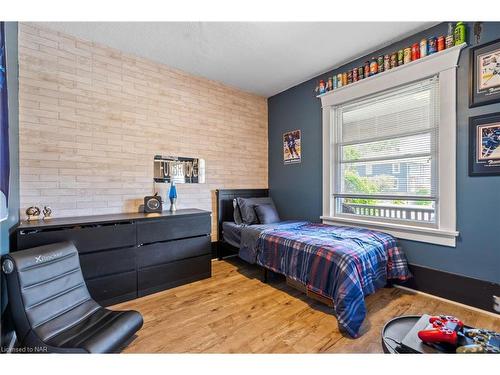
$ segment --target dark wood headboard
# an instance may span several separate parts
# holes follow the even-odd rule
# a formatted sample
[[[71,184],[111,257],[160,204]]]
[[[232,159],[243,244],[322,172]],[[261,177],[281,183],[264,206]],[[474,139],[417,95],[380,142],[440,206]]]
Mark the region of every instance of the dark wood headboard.
[[[223,189],[219,190],[216,190],[217,208],[217,221],[218,241],[222,241],[223,238],[222,233],[222,223],[225,221],[233,221],[233,199],[240,197],[244,198],[261,197],[267,197],[269,193],[268,189]]]

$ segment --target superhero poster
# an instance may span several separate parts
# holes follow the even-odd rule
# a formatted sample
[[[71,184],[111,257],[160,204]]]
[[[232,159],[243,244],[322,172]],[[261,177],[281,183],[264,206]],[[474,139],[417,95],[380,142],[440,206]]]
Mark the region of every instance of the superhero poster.
[[[290,164],[301,163],[301,130],[295,130],[293,131],[287,132],[283,134],[283,147],[284,163],[285,165]]]
[[[484,175],[500,175],[500,113],[486,115],[473,117],[469,119],[470,133],[469,131],[470,141],[470,158],[469,173],[471,176]]]

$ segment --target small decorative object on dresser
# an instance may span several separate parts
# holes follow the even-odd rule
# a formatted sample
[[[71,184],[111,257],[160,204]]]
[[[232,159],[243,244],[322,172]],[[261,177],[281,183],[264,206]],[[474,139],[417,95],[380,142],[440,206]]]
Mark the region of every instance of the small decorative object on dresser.
[[[500,175],[500,112],[474,117],[469,118],[469,176],[477,176]]]
[[[52,209],[48,206],[44,206],[43,211],[42,211],[44,216],[43,219],[43,220],[47,220],[52,219]]]
[[[500,39],[496,40],[470,49],[470,60],[469,97],[469,106],[473,107],[500,102]]]
[[[169,191],[169,199],[171,204],[170,207],[170,212],[174,212],[176,211],[176,207],[177,193],[175,183],[174,181],[171,181],[171,183]]]
[[[161,213],[162,211],[162,200],[158,193],[156,193],[152,196],[146,196],[144,199],[144,212],[147,213]]]
[[[32,207],[27,208],[25,212],[27,216],[27,221],[31,221],[38,220],[41,212],[39,207],[34,206],[30,206]]]

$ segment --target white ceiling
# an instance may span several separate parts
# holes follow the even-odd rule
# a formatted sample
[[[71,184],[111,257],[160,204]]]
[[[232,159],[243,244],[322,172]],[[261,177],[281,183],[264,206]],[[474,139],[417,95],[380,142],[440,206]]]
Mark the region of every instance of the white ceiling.
[[[214,22],[46,22],[44,26],[88,40],[96,42],[210,79],[250,92],[269,97],[363,55],[417,32],[433,26],[432,22]]]

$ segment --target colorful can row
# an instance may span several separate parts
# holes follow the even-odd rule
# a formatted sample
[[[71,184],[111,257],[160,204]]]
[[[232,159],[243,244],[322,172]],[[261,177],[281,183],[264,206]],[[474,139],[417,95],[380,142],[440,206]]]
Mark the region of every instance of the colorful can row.
[[[374,57],[363,65],[343,73],[340,73],[329,78],[326,82],[321,80],[318,87],[320,94],[329,91],[334,90],[358,81],[411,62],[417,60],[452,47],[465,42],[465,27],[463,23],[459,22],[454,29],[448,30],[448,35],[436,37],[433,36],[415,43],[408,47],[399,50],[390,54],[382,55]]]

